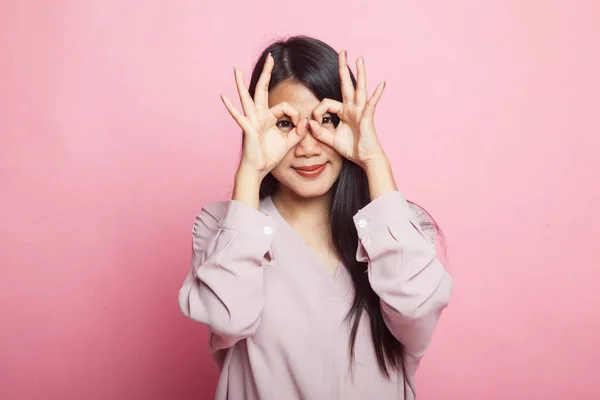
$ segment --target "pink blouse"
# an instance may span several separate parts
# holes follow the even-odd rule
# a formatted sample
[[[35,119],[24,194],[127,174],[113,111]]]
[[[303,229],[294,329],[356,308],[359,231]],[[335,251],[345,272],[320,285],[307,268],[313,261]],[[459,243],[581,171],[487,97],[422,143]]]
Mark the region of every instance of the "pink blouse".
[[[410,206],[400,192],[395,191],[379,197],[358,212],[353,218],[359,239],[357,260],[368,262],[368,275],[371,286],[381,299],[382,314],[390,331],[405,347],[405,371],[393,372],[389,380],[379,371],[366,312],[360,324],[355,347],[356,356],[352,373],[348,352],[349,326],[344,320],[353,299],[353,287],[349,274],[343,266],[338,267],[333,277],[278,212],[270,198],[261,200],[259,211],[237,201],[217,202],[205,208],[197,215],[193,229],[193,254],[190,271],[179,293],[179,305],[184,315],[209,327],[211,334],[209,348],[221,371],[215,399],[309,400],[355,400],[415,399],[414,374],[431,340],[433,332],[442,311],[447,306],[452,290],[452,279],[435,256],[434,231],[420,228],[427,217]]]

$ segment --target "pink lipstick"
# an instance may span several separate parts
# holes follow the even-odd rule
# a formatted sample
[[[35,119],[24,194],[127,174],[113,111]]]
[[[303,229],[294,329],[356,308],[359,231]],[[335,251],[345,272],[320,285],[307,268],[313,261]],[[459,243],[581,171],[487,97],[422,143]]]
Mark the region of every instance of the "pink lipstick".
[[[309,178],[314,178],[320,175],[326,167],[326,163],[322,164],[308,166],[294,167],[294,170],[299,174],[304,177]]]

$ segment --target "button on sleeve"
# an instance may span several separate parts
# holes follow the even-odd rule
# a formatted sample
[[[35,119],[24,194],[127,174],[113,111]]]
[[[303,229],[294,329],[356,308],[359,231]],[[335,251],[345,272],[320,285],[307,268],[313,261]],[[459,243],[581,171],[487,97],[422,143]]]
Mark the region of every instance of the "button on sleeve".
[[[394,191],[378,197],[356,213],[353,218],[358,233],[359,239],[369,234],[373,231],[395,222],[409,220],[415,218],[415,214],[412,211],[403,195],[398,191]]]
[[[276,233],[277,227],[277,223],[272,217],[268,216],[257,210],[241,202],[231,200],[224,218],[220,223],[220,228],[233,230],[256,236],[272,236]]]

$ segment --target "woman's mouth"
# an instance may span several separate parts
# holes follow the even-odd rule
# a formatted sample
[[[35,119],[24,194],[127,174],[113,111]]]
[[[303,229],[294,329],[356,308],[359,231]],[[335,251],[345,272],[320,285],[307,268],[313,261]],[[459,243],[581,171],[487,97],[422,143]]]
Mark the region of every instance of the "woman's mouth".
[[[327,163],[323,163],[325,164],[317,164],[308,166],[294,167],[293,168],[298,174],[304,177],[309,178],[314,178],[318,176],[323,172],[326,167]]]

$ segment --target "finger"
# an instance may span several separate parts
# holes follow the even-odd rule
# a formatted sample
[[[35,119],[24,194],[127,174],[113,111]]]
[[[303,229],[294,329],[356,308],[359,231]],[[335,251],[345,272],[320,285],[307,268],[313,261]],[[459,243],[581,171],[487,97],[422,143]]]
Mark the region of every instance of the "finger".
[[[244,82],[243,73],[240,68],[234,67],[234,74],[237,88],[241,104],[245,115],[248,116],[253,115],[255,109],[253,101],[250,95]]]
[[[357,106],[362,107],[366,105],[367,99],[366,73],[364,59],[361,55],[356,62],[357,70],[357,88],[356,88],[354,101]]]
[[[288,102],[283,102],[278,104],[270,109],[271,113],[278,119],[286,115],[290,117],[294,125],[297,126],[300,119],[300,115],[298,111],[292,106]]]
[[[334,137],[333,132],[327,129],[323,129],[321,125],[317,122],[312,119],[309,123],[311,133],[315,138],[323,143],[327,144],[328,146],[333,147]]]
[[[296,135],[301,138],[303,138],[308,132],[309,122],[308,117],[306,117],[301,119],[296,127]]]
[[[323,114],[327,113],[327,112],[335,114],[339,116],[339,114],[343,106],[343,103],[332,99],[325,98],[314,108],[312,113],[315,120],[321,123],[323,118]]]
[[[297,128],[291,131],[287,134],[285,138],[287,148],[290,149],[295,146],[305,137],[308,132],[308,118],[305,118],[299,121]]]
[[[384,91],[386,82],[384,81],[378,85],[375,91],[367,103],[366,107],[365,108],[365,115],[371,116],[371,118],[374,114],[376,106],[378,103]]]
[[[353,102],[354,88],[351,81],[350,72],[347,63],[347,52],[348,51],[344,50],[339,53],[338,58],[338,63],[342,94],[343,102]]]
[[[245,133],[250,131],[250,127],[248,119],[238,110],[235,107],[227,97],[221,94],[221,98],[225,106],[230,114],[242,129]]]
[[[271,53],[269,53],[265,61],[262,72],[256,85],[254,99],[254,103],[256,107],[268,108],[268,88],[274,63]]]

